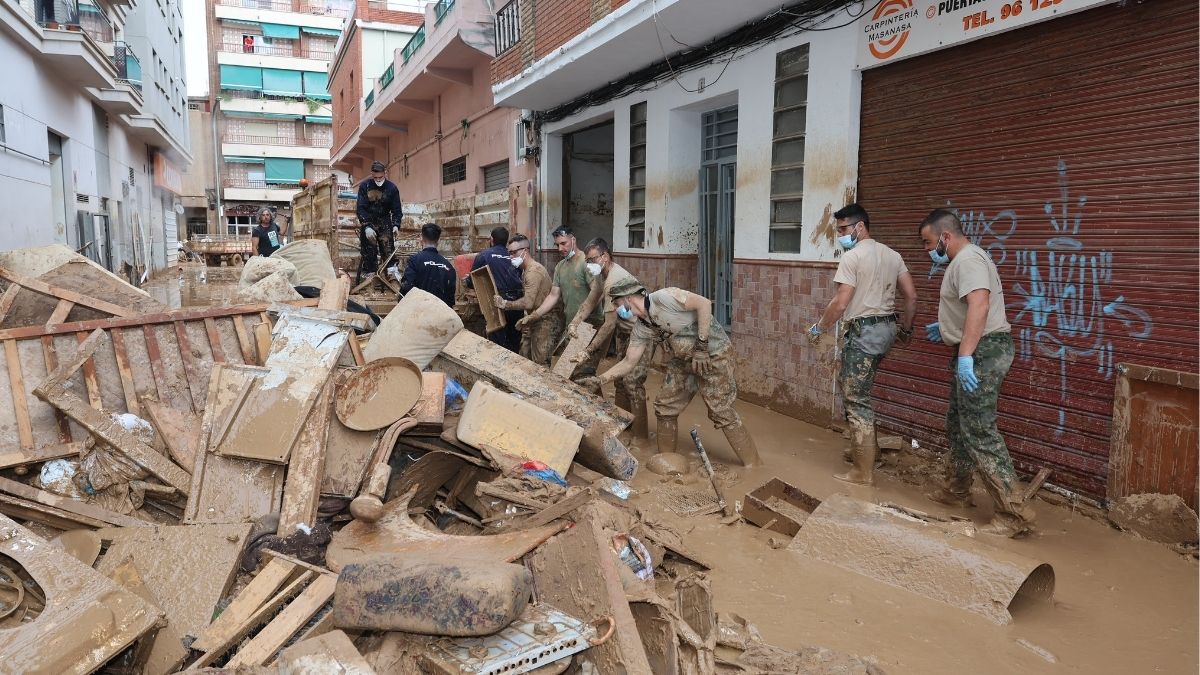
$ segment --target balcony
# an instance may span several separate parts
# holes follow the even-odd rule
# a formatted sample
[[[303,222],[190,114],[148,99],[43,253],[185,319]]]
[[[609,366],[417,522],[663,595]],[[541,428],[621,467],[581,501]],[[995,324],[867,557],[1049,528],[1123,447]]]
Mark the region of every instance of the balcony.
[[[412,56],[424,45],[426,33],[424,24],[422,24],[413,35],[401,52],[402,57],[405,64],[409,62]]]
[[[111,21],[98,6],[90,2],[79,2],[79,24],[84,32],[96,42],[103,44],[113,44],[115,37],[115,31]]]
[[[121,40],[114,44],[114,52],[112,58],[113,63],[117,71],[117,81],[129,85],[140,94],[142,93],[142,73],[140,61],[129,45]]]
[[[299,13],[323,16],[334,16],[344,19],[349,17],[354,9],[354,3],[341,0],[336,1],[308,0],[216,0],[217,5],[247,9],[262,10],[290,13]]]
[[[289,202],[300,188],[299,185],[270,183],[264,180],[259,180],[235,178],[225,178],[222,182],[224,190],[223,198],[228,201],[252,201]]]
[[[434,8],[435,20],[435,26],[440,24],[442,20],[445,16],[455,4],[455,0],[438,0],[435,4]]]
[[[329,157],[330,136],[295,138],[227,133],[222,138],[221,151],[223,155],[247,157],[276,157],[327,161]]]
[[[297,138],[276,136],[268,136],[227,133],[223,135],[223,142],[230,143],[277,146],[294,146],[327,148],[332,139],[328,136],[306,137]]]
[[[46,65],[55,70],[64,80],[81,86],[101,89],[114,87],[116,79],[116,69],[109,53],[81,24],[79,7],[74,1],[33,2],[33,15],[42,29],[40,51]],[[97,13],[97,18],[87,19],[87,24],[99,34],[105,36],[105,26],[103,16]]]
[[[223,53],[282,57],[289,58],[300,58],[327,61],[331,61],[335,53],[331,50],[311,47],[304,45],[299,46],[291,45],[269,44],[249,44],[235,41],[218,44],[216,50]]]

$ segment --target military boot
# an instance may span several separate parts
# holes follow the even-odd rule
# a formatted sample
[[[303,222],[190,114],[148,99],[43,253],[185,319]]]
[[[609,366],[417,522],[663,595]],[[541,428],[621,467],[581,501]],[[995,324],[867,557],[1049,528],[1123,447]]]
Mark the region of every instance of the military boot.
[[[852,447],[853,453],[853,466],[848,472],[834,475],[836,479],[850,483],[868,486],[874,486],[873,472],[876,458],[879,452],[873,427],[865,429],[854,428],[853,433]]]
[[[749,467],[761,466],[763,463],[759,456],[756,445],[752,437],[746,429],[743,423],[739,422],[736,425],[724,428],[723,431],[733,450],[744,466]]]
[[[657,447],[659,453],[676,453],[678,444],[678,421],[677,417],[667,417],[659,416],[657,419]]]
[[[1016,537],[1033,530],[1036,514],[1033,509],[1025,505],[1014,488],[1014,484],[1005,484],[1001,478],[988,471],[980,471],[980,476],[986,490],[993,500],[995,508],[994,516],[990,522],[979,529],[980,533],[1009,537]]]

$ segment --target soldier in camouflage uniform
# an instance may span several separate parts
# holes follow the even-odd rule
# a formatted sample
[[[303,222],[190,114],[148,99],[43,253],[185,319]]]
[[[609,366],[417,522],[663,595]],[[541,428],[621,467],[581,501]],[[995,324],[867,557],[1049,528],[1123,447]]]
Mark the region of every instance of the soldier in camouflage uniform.
[[[940,289],[938,322],[926,326],[928,339],[956,347],[956,356],[951,359],[952,377],[946,425],[951,450],[943,487],[927,495],[936,502],[961,506],[969,505],[973,471],[978,473],[996,509],[992,520],[980,532],[1014,537],[1032,529],[1035,515],[1018,494],[1018,483],[1007,446],[997,427],[997,404],[1001,387],[1015,355],[999,274],[989,255],[965,237],[956,214],[939,208],[928,215],[918,229],[926,250],[937,264],[948,264]]]
[[[846,473],[834,475],[840,480],[863,485],[873,485],[873,469],[878,453],[871,394],[877,368],[898,334],[901,344],[909,344],[916,305],[916,294],[914,285],[900,254],[870,237],[868,212],[857,204],[851,204],[834,213],[839,243],[844,250],[834,277],[837,290],[819,321],[809,329],[808,335],[813,345],[839,319],[846,324],[839,381],[843,394],[845,411],[851,434],[851,446],[845,457],[854,467]],[[903,314],[897,316],[895,299],[898,288],[904,299]]]
[[[617,313],[622,321],[633,322],[628,348],[622,361],[597,377],[588,379],[598,386],[623,376],[635,369],[646,351],[656,344],[662,346],[669,357],[663,385],[653,405],[658,423],[657,444],[659,453],[677,452],[678,417],[699,391],[705,403],[709,418],[725,435],[734,451],[745,466],[756,466],[762,464],[755,444],[734,407],[737,391],[729,340],[719,322],[712,321],[711,302],[705,298],[678,288],[665,288],[650,294],[634,278],[613,284],[608,293],[617,305]]]
[[[399,191],[396,185],[386,178],[386,165],[376,160],[371,167],[371,176],[360,183],[357,199],[356,214],[359,221],[360,253],[360,267],[355,279],[357,284],[365,273],[369,276],[377,271],[379,265],[387,262],[395,250],[394,241],[399,232],[402,218],[402,206]]]

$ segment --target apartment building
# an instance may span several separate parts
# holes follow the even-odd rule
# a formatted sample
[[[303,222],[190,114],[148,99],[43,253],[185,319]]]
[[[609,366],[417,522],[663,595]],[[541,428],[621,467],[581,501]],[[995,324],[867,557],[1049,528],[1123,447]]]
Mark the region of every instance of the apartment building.
[[[503,225],[531,236],[537,233],[533,206],[535,162],[525,157],[527,127],[520,109],[493,105],[490,64],[497,50],[492,5],[484,0],[442,0],[420,3],[420,13],[403,13],[361,0],[357,7],[363,18],[347,29],[330,73],[334,100],[334,166],[358,177],[365,176],[373,160],[383,161],[415,221],[438,221],[446,232],[442,245],[448,255],[479,248],[493,226]]]
[[[941,273],[920,247],[915,227],[933,207],[957,208],[969,236],[993,256],[1003,281],[1018,354],[1001,395],[999,424],[1020,471],[1052,467],[1055,484],[1101,499],[1137,490],[1174,492],[1194,503],[1195,475],[1143,470],[1159,460],[1114,453],[1113,419],[1127,419],[1127,394],[1160,369],[1195,374],[1200,360],[1195,342],[1200,218],[1197,208],[1197,8],[1193,2],[1115,3],[1096,0],[853,3],[692,0],[512,0],[495,11],[497,57],[491,66],[495,105],[529,110],[536,126],[539,235],[544,246],[553,227],[565,223],[615,242],[617,260],[650,287],[681,286],[713,298],[715,316],[729,327],[736,352],[741,397],[821,425],[841,420],[836,347],[814,349],[803,336],[834,294],[833,273],[839,254],[831,213],[854,199],[870,210],[872,235],[901,252],[919,288],[918,327],[935,321]],[[930,448],[944,448],[949,350],[920,339],[889,353],[875,382],[879,425]],[[1173,411],[1196,392],[1185,387],[1154,395]],[[1169,254],[1146,247],[1148,222],[1172,247]],[[1152,281],[1143,272],[1148,264],[1164,273]]]
[[[104,0],[1,0],[0,5],[0,59],[5,65],[4,85],[0,86],[0,198],[7,206],[0,210],[0,226],[7,248],[62,243],[79,250],[113,271],[150,272],[167,267],[175,258],[181,177],[191,161],[184,81],[181,16],[177,0],[157,0],[138,3]]]
[[[207,0],[211,90],[209,107],[216,129],[221,213],[214,219],[220,234],[249,235],[257,209],[267,205],[286,217],[290,210],[290,199],[303,185],[330,177],[329,149],[332,142],[332,112],[327,73],[340,36],[354,5],[346,0]]]

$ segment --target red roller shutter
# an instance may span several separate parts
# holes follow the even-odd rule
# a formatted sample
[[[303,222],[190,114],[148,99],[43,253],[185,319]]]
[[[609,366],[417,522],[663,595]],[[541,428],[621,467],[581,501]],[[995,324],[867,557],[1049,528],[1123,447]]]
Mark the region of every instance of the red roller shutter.
[[[1097,497],[1105,496],[1116,363],[1127,362],[1196,373],[1198,316],[1198,152],[1197,3],[1164,1],[1110,5],[863,72],[859,198],[872,215],[874,236],[901,251],[918,284],[918,340],[886,358],[875,388],[881,425],[944,449],[949,349],[924,341],[921,326],[935,320],[940,275],[920,246],[915,227],[932,207],[958,208],[968,234],[998,263],[1018,354],[1001,395],[1000,426],[1019,469],[1028,473],[1043,465],[1053,467],[1055,482]]]

